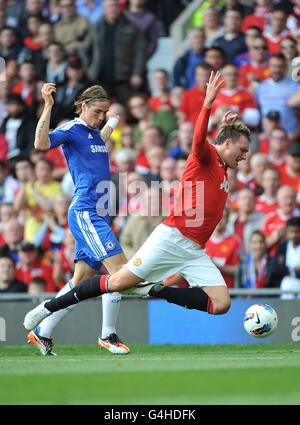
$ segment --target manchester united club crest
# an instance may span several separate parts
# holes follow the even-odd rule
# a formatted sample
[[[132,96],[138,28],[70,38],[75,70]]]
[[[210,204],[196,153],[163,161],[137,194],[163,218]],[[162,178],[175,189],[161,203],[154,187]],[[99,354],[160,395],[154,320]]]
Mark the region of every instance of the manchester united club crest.
[[[135,258],[133,262],[134,266],[138,267],[139,266],[140,266],[142,262],[141,258]]]

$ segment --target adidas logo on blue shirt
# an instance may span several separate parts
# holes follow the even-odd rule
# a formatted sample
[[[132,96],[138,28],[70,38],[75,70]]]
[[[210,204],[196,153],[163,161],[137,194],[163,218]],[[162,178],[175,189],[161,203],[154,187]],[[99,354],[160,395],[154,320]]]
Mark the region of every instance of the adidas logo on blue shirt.
[[[89,139],[93,139],[93,137],[91,133],[89,133],[88,138]]]

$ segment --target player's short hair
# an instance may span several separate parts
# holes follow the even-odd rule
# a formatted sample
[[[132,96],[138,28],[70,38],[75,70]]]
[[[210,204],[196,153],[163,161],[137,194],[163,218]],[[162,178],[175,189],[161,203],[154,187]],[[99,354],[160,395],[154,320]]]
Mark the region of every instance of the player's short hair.
[[[226,141],[224,140],[230,139],[234,141],[236,141],[241,137],[239,136],[243,135],[248,138],[249,142],[250,140],[250,133],[251,135],[249,128],[243,123],[236,123],[234,124],[230,124],[222,125],[219,131],[215,140],[215,144],[217,145],[221,145]]]
[[[82,109],[82,106],[83,102],[88,103],[95,102],[101,100],[103,100],[110,101],[110,100],[106,91],[102,86],[98,85],[95,85],[88,88],[84,91],[83,91],[79,97],[74,103],[75,108],[75,112],[76,114],[80,114]]]

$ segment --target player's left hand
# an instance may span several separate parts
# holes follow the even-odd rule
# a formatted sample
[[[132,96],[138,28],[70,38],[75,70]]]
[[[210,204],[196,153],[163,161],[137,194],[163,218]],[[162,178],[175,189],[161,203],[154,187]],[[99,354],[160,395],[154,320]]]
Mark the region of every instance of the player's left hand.
[[[222,119],[222,120],[221,124],[224,125],[232,124],[239,118],[238,114],[234,114],[230,111],[227,111],[224,115]]]
[[[113,117],[119,120],[120,122],[120,115],[114,113],[110,111],[107,111],[106,116],[106,121],[107,121],[111,118]]]
[[[212,71],[210,75],[209,81],[207,84],[206,96],[204,101],[204,105],[208,108],[210,109],[220,89],[224,84],[224,79],[221,73],[218,71],[215,73]]]

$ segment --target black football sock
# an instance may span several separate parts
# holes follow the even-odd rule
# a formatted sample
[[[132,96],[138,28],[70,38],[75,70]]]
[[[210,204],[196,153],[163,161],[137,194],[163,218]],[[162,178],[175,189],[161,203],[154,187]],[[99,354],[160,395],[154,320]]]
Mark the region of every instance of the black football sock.
[[[85,280],[77,286],[72,289],[72,290],[61,296],[53,299],[46,303],[45,302],[45,307],[52,313],[78,303],[86,299],[96,297],[101,295],[107,292],[107,285],[108,275],[100,276],[98,275]]]
[[[213,315],[213,306],[212,302],[210,298],[200,287],[190,288],[178,288],[166,287],[160,284],[156,284],[149,292],[149,295],[153,297],[163,299],[170,303],[173,303],[188,309],[194,309],[207,312]]]

